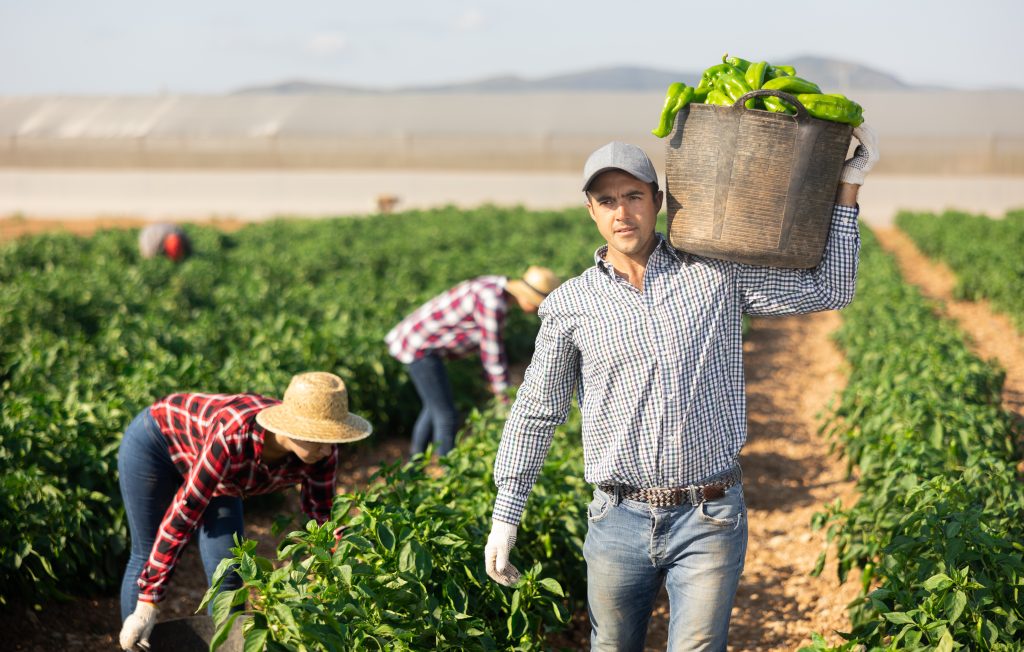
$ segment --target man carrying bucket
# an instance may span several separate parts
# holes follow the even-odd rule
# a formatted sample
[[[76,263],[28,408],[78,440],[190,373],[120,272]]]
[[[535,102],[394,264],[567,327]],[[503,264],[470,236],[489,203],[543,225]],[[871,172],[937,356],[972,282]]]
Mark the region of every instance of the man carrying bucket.
[[[392,329],[385,338],[391,355],[405,364],[423,405],[412,434],[411,454],[423,453],[432,438],[437,447],[437,452],[443,456],[451,450],[458,427],[458,416],[443,359],[459,357],[478,349],[492,392],[501,400],[506,400],[504,393],[508,386],[508,368],[503,335],[508,303],[511,299],[525,312],[534,313],[548,294],[561,283],[550,269],[531,265],[521,279],[509,279],[503,276],[483,276],[465,281],[428,301]]]
[[[584,167],[583,189],[589,213],[607,244],[595,252],[595,265],[554,291],[539,310],[541,325],[531,363],[504,428],[493,474],[498,491],[484,559],[489,577],[502,584],[514,585],[520,574],[508,560],[525,504],[544,462],[555,427],[565,421],[575,389],[582,414],[585,478],[595,485],[585,545],[592,650],[642,651],[653,604],[662,585],[666,586],[671,604],[668,650],[725,650],[732,604],[744,563],[747,541],[746,514],[738,456],[747,434],[741,335],[741,315],[783,315],[842,308],[854,298],[859,250],[857,191],[879,156],[874,131],[864,124],[853,133],[861,143],[843,168],[823,259],[814,269],[786,269],[751,266],[677,252],[654,227],[663,199],[653,164],[639,147],[611,142],[592,153]]]

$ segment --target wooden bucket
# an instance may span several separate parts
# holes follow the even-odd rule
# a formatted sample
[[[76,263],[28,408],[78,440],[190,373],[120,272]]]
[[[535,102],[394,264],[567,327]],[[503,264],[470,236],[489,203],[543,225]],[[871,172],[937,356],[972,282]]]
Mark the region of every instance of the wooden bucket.
[[[851,141],[852,126],[813,118],[795,97],[775,90],[757,90],[746,94],[731,107],[691,104],[678,113],[674,131],[666,145],[666,182],[669,243],[680,251],[737,262],[774,267],[805,268],[815,267],[823,255],[841,170]],[[764,95],[778,96],[798,108],[795,116],[745,108],[745,100]]]

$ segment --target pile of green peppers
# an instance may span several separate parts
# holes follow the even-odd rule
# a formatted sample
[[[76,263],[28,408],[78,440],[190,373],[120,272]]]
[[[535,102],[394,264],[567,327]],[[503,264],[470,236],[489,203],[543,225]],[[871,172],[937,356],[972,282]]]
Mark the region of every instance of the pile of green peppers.
[[[766,61],[754,62],[724,54],[722,62],[705,70],[697,87],[692,87],[677,81],[669,86],[658,126],[651,132],[658,137],[664,137],[671,133],[677,113],[689,103],[702,103],[730,107],[743,95],[753,90],[772,89],[791,94],[805,107],[810,115],[816,118],[858,126],[863,122],[863,110],[860,105],[840,94],[823,94],[818,85],[797,76],[794,67],[785,65],[770,65]],[[796,109],[790,104],[771,95],[747,100],[745,106],[749,109],[759,109],[779,113],[796,114]]]

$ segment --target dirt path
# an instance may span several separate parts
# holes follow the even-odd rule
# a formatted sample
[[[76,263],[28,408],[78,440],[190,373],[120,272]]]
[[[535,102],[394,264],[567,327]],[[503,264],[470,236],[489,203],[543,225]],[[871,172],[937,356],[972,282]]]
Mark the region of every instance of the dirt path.
[[[875,229],[875,234],[883,248],[895,256],[901,272],[907,281],[918,286],[925,296],[942,302],[941,309],[944,315],[956,321],[961,329],[968,335],[968,344],[977,355],[984,359],[995,359],[1007,371],[1003,394],[1003,408],[1024,420],[1024,334],[1017,330],[1007,316],[993,310],[988,301],[961,301],[953,299],[953,290],[957,282],[956,276],[945,264],[931,260],[922,254],[907,235],[897,229]]]
[[[57,219],[35,218],[29,219],[14,217],[0,218],[0,243],[25,235],[31,235],[48,232],[65,232],[85,236],[91,235],[99,230],[119,228],[137,228],[153,222],[145,219],[119,217],[88,219]],[[194,221],[195,224],[212,225],[229,232],[238,230],[250,222],[240,220],[239,219],[211,219]]]

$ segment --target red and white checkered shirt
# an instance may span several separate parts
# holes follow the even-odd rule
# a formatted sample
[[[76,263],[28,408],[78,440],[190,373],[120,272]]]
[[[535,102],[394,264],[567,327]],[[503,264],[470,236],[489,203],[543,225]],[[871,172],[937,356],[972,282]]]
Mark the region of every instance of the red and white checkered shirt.
[[[256,414],[265,408],[278,404],[279,400],[252,394],[226,395],[220,394],[180,393],[163,397],[149,408],[167,442],[171,460],[183,476],[183,482],[165,513],[148,560],[139,577],[140,600],[156,603],[162,600],[177,561],[198,524],[211,498],[224,495],[242,497],[268,493],[301,483],[301,507],[307,515],[321,523],[329,518],[335,491],[335,479],[338,457],[336,446],[330,455],[310,466],[291,454],[269,467],[261,461],[266,430],[255,422]]]
[[[385,338],[390,354],[403,363],[409,364],[433,351],[447,358],[458,358],[479,349],[482,364],[494,393],[503,392],[508,386],[508,365],[502,333],[507,312],[507,301],[505,293],[507,278],[502,276],[481,276],[461,283],[430,300],[412,313],[390,331]]]

